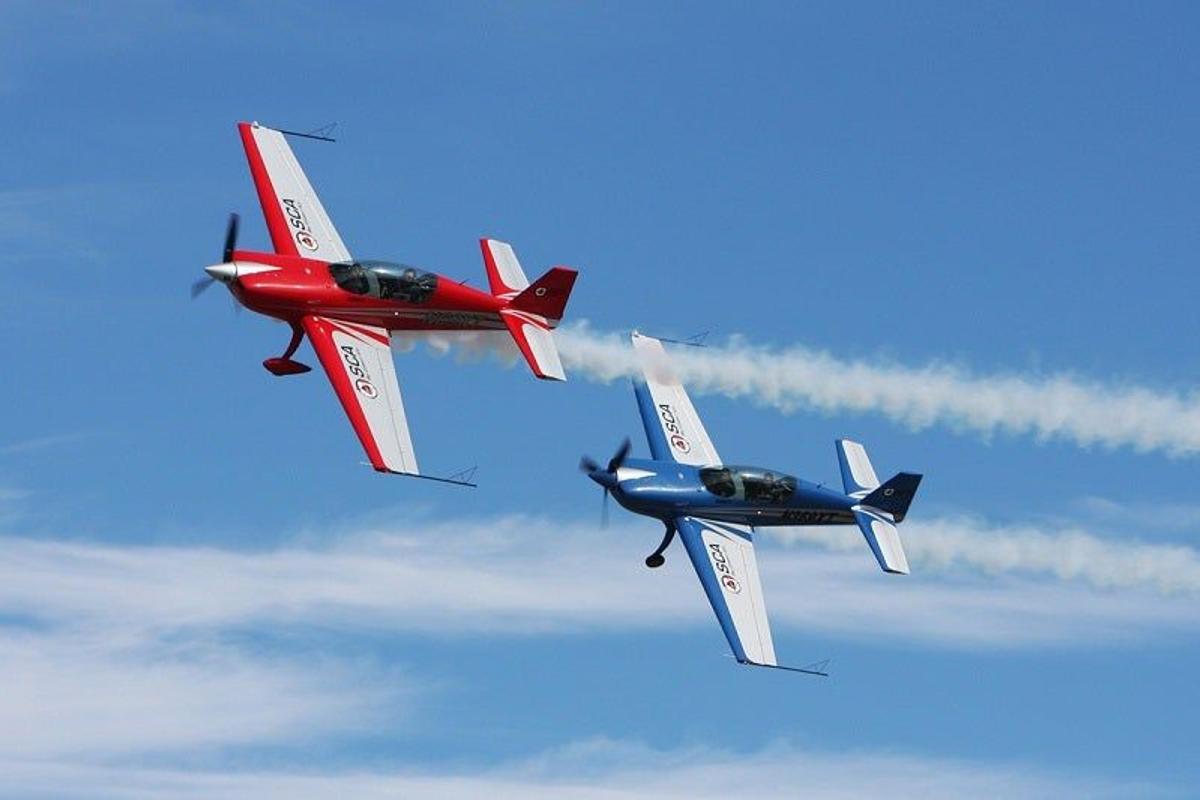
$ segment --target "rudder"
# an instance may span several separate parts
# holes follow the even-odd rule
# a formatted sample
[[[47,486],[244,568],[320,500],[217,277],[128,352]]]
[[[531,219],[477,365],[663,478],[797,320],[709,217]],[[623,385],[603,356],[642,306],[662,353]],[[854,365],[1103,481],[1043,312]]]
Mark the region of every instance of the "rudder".
[[[561,320],[577,275],[575,270],[556,265],[531,285],[510,300],[507,308],[541,316],[553,325]]]
[[[911,504],[923,475],[901,472],[864,497],[859,501],[862,505],[881,510],[891,515],[897,523],[904,519]]]

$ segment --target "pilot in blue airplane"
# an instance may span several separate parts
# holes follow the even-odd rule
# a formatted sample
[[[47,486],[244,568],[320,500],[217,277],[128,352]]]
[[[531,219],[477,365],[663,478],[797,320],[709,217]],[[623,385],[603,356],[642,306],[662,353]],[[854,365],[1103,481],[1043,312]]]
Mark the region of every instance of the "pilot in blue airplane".
[[[585,456],[580,467],[628,510],[661,520],[667,530],[658,548],[645,561],[650,568],[662,566],[666,549],[678,533],[737,661],[741,663],[824,675],[823,664],[804,668],[782,667],[776,660],[753,549],[754,527],[858,524],[881,568],[888,573],[907,574],[909,569],[896,526],[905,518],[922,476],[901,472],[881,485],[862,444],[847,440],[836,441],[845,494],[774,470],[723,464],[681,382],[674,374],[660,340],[634,332],[632,339],[645,377],[633,386],[653,459],[629,459],[630,443],[627,438],[605,468]]]

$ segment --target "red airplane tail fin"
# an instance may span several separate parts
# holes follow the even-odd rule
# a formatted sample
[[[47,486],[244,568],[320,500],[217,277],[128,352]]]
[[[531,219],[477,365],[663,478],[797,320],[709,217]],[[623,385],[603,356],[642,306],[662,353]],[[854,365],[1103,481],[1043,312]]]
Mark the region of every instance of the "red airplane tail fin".
[[[511,309],[541,316],[553,325],[562,319],[568,300],[577,276],[577,271],[566,267],[558,266],[552,268],[536,281],[510,300],[507,307]]]
[[[577,274],[575,270],[560,266],[553,268],[531,285],[527,278],[513,249],[508,243],[493,239],[485,238],[480,241],[491,292],[495,296],[508,302],[506,308],[543,317],[550,327],[554,327],[562,316]]]
[[[565,375],[552,332],[562,317],[577,275],[575,270],[560,266],[554,267],[536,281],[530,284],[510,244],[485,237],[480,242],[492,295],[507,302],[500,310],[500,316],[536,377],[549,380],[565,380]]]

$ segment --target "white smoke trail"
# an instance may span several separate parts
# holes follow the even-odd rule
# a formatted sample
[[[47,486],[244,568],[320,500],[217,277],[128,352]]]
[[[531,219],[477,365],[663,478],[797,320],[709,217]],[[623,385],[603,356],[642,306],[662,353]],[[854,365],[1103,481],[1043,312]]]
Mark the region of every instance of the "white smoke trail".
[[[1080,581],[1099,589],[1153,589],[1166,594],[1200,593],[1200,556],[1193,547],[1120,541],[1096,536],[1075,527],[1047,530],[1029,526],[993,527],[968,518],[948,518],[925,521],[913,519],[901,527],[903,542],[915,574],[924,571],[951,571],[964,566],[994,575],[1016,573],[1052,575],[1058,579]],[[811,543],[836,551],[864,549],[864,558],[870,557],[858,531],[848,527],[759,529],[774,538],[791,543]]]
[[[940,423],[984,433],[1032,434],[1041,439],[1060,438],[1082,446],[1129,447],[1139,451],[1161,451],[1177,456],[1200,453],[1200,392],[1178,393],[1135,386],[1106,385],[1069,376],[1027,377],[1016,375],[975,376],[960,368],[937,363],[916,367],[840,359],[828,353],[794,345],[781,351],[757,347],[732,339],[726,346],[674,349],[671,360],[682,381],[695,392],[750,399],[785,412],[799,410],[875,412],[919,430]],[[560,329],[557,336],[564,365],[569,371],[600,382],[641,374],[627,336],[599,333],[581,325]]]

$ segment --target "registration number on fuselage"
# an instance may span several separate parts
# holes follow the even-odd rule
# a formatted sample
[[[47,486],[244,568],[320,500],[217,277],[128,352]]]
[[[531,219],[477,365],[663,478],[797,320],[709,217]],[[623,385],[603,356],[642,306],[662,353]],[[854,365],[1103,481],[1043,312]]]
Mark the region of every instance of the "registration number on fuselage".
[[[422,322],[429,325],[458,327],[462,328],[479,327],[486,319],[480,315],[469,312],[445,311],[429,311],[422,315]]]
[[[797,509],[783,511],[780,518],[782,522],[800,525],[814,525],[831,524],[838,521],[838,516],[835,512]]]

